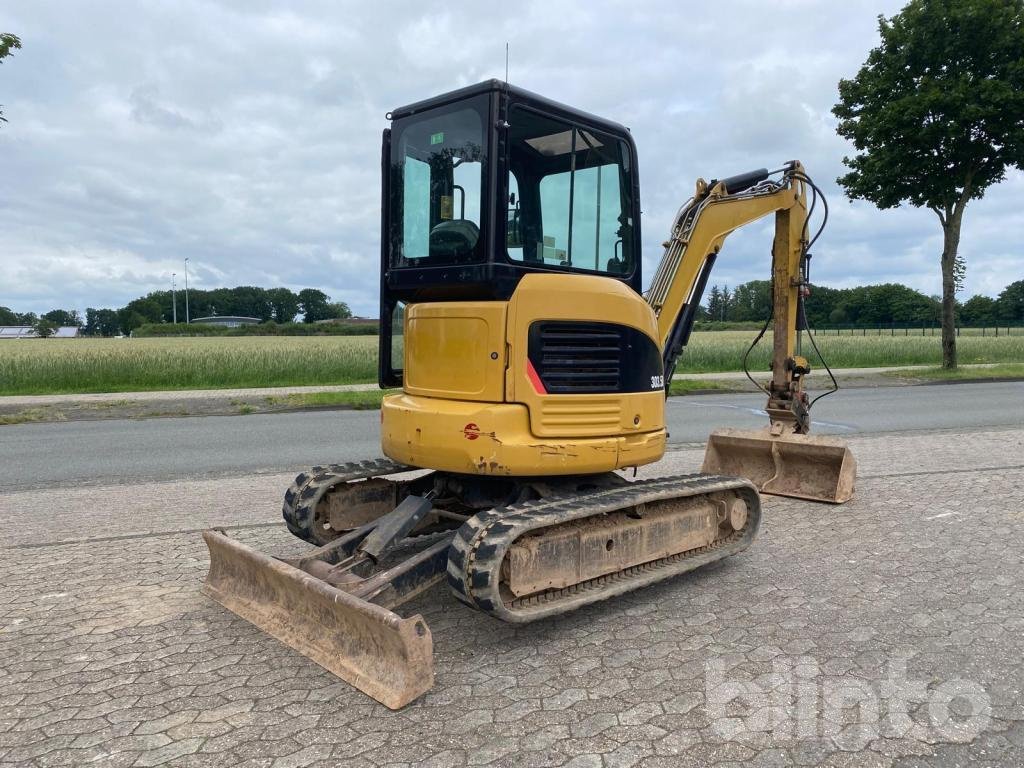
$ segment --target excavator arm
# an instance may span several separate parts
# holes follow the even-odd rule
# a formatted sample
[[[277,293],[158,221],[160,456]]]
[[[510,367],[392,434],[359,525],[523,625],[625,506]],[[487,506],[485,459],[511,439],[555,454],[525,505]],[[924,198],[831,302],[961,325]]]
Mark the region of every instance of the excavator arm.
[[[801,300],[806,287],[806,263],[808,247],[808,219],[807,190],[810,180],[799,162],[793,161],[774,171],[762,169],[709,183],[698,179],[694,196],[677,212],[662,258],[646,296],[657,317],[667,388],[681,352],[685,349],[707,281],[726,237],[737,229],[774,213],[775,229],[771,259],[772,291],[772,337],[771,380],[763,387],[769,396],[765,410],[770,422],[767,431],[718,430],[710,436],[703,471],[747,476],[764,492],[840,503],[852,497],[856,464],[845,444],[834,438],[808,435],[811,425],[808,400],[803,388],[803,377],[811,371],[807,360],[798,354],[797,341],[802,322]]]
[[[803,375],[810,371],[806,359],[795,355],[799,318],[800,291],[805,287],[803,266],[807,245],[807,177],[799,162],[792,161],[776,171],[762,169],[709,183],[699,178],[694,195],[677,213],[661,260],[646,298],[656,313],[666,373],[666,386],[688,341],[707,280],[727,236],[739,228],[775,213],[775,234],[772,250],[773,318],[772,380],[767,387],[769,394],[768,412],[773,423],[781,425],[785,431],[806,434],[811,426],[801,383]],[[770,179],[780,173],[781,179]]]

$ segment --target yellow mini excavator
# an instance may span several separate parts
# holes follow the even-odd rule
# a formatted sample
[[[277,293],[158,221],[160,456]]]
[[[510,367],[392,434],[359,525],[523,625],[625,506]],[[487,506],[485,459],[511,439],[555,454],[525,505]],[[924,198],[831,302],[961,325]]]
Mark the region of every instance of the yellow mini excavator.
[[[851,498],[855,473],[854,459],[841,441],[807,435],[811,423],[802,381],[810,368],[798,349],[810,243],[808,193],[820,194],[798,161],[696,185],[695,195],[679,210],[648,293],[642,296],[640,210],[636,147],[627,128],[494,80],[394,110],[383,133],[379,384],[402,389],[382,401],[382,459],[316,467],[300,474],[285,494],[284,519],[292,534],[316,546],[302,556],[280,560],[260,553],[217,530],[203,533],[212,557],[205,593],[389,707],[399,708],[432,687],[432,636],[422,616],[403,618],[392,610],[443,579],[465,605],[509,623],[548,618],[673,576],[745,550],[757,533],[761,512],[759,491],[837,503]],[[727,234],[773,212],[773,357],[764,432],[717,431],[711,437],[701,473],[632,481],[620,471],[660,461],[666,448],[665,399],[676,363],[685,348],[708,276]]]

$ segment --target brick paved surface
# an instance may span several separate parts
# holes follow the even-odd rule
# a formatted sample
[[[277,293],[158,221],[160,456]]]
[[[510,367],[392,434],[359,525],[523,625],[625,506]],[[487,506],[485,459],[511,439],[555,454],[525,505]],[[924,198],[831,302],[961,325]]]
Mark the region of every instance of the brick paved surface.
[[[862,470],[856,501],[838,508],[767,497],[761,535],[748,552],[699,572],[551,621],[515,628],[471,612],[438,587],[401,611],[422,613],[434,632],[437,685],[427,696],[400,712],[390,712],[205,598],[198,591],[208,561],[196,529],[215,522],[238,526],[231,534],[268,552],[297,551],[277,521],[279,496],[291,475],[0,494],[0,763],[28,765],[523,765],[527,766],[826,765],[843,766],[1024,765],[1024,572],[1024,431],[1005,429],[966,434],[939,432],[850,438]],[[649,474],[692,470],[699,462],[699,450],[682,450]]]

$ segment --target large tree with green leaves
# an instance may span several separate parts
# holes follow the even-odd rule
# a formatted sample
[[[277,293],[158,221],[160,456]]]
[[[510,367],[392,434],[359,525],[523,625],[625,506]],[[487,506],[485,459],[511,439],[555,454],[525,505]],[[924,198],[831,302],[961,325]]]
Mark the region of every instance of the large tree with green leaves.
[[[1024,323],[1024,280],[1019,280],[1008,285],[1000,294],[996,303],[996,312],[999,320],[1009,325],[1014,324]]]
[[[278,323],[289,323],[293,321],[299,310],[300,303],[299,298],[295,293],[286,288],[281,287],[267,290],[267,296],[272,308],[274,321]]]
[[[108,337],[117,335],[121,329],[117,311],[110,309],[101,309],[87,308],[86,313],[86,321],[84,333],[91,336],[103,336]]]
[[[37,320],[33,327],[38,338],[48,338],[54,335],[59,326],[52,321],[44,317],[42,317]]]
[[[54,309],[42,315],[41,318],[47,320],[59,327],[74,326],[81,326],[83,322],[77,310]]]
[[[853,142],[858,154],[843,159],[850,171],[838,180],[852,199],[865,199],[884,209],[896,207],[905,202],[934,211],[943,229],[942,270],[942,331],[943,367],[956,368],[955,295],[963,265],[958,256],[963,215],[969,200],[981,198],[988,187],[1004,178],[1007,167],[1024,167],[1024,0],[913,0],[899,13],[888,19],[879,16],[880,44],[871,51],[855,78],[839,82],[839,101],[832,111],[839,118],[838,133]]]
[[[329,309],[330,297],[322,291],[308,288],[299,291],[297,296],[300,308],[303,314],[303,323],[311,323],[330,318]]]

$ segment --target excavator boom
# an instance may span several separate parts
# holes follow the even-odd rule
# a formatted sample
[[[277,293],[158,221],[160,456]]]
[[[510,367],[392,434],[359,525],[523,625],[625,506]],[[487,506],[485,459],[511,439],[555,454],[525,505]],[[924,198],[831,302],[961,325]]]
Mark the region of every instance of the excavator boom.
[[[807,186],[812,183],[797,160],[774,171],[760,169],[712,183],[698,180],[695,194],[677,213],[662,259],[646,297],[657,315],[666,373],[666,387],[686,345],[707,279],[726,237],[739,227],[775,213],[775,234],[772,249],[772,347],[771,380],[764,385],[769,423],[765,431],[721,430],[710,434],[702,472],[748,477],[762,492],[841,504],[852,497],[857,463],[842,440],[810,435],[809,401],[803,389],[803,377],[811,371],[807,360],[798,354],[797,345],[803,322],[802,299],[807,286],[808,228]]]

